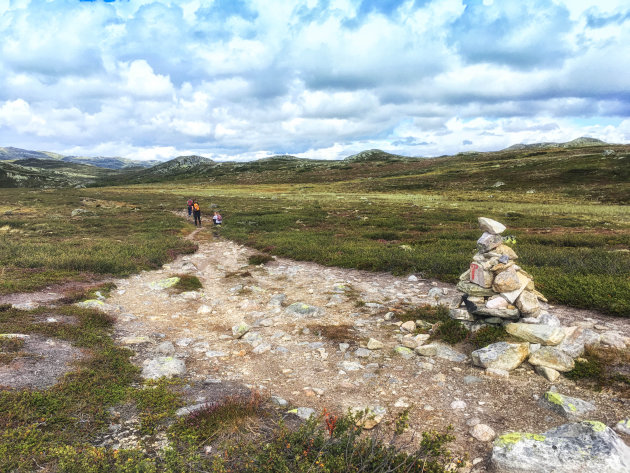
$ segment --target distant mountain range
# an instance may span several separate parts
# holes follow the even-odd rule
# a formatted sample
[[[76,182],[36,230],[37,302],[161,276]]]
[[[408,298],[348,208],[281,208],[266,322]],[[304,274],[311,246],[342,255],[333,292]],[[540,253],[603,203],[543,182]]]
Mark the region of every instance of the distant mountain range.
[[[66,162],[95,166],[110,169],[121,169],[135,167],[150,167],[161,162],[156,160],[146,161],[139,161],[118,157],[94,157],[66,156],[56,153],[41,151],[34,151],[11,147],[0,147],[0,161],[13,161],[27,159],[35,159],[56,160]]]
[[[0,148],[0,187],[52,187],[102,185],[113,185],[195,179],[246,183],[263,182],[306,182],[310,179],[333,181],[364,177],[368,178],[376,174],[385,176],[438,165],[445,159],[454,166],[461,161],[461,166],[466,166],[470,159],[486,159],[493,156],[503,156],[510,159],[523,156],[522,152],[534,151],[539,154],[606,146],[627,148],[627,145],[610,145],[598,139],[583,137],[565,143],[548,143],[518,144],[497,152],[469,152],[429,159],[414,158],[388,153],[379,149],[366,150],[337,161],[305,159],[289,155],[279,155],[248,162],[217,162],[201,156],[180,156],[165,162],[153,161],[135,161],[118,157],[88,157],[66,156],[51,152],[26,150],[12,147]]]

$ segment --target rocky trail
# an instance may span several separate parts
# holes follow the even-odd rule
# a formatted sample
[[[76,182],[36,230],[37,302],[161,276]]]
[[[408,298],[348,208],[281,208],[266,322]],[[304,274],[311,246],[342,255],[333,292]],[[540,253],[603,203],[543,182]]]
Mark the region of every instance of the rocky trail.
[[[543,406],[540,400],[548,390],[590,401],[596,407],[586,418],[612,426],[630,415],[630,401],[611,393],[586,390],[561,376],[553,384],[537,374],[526,362],[507,376],[493,376],[471,364],[470,347],[443,347],[422,357],[412,349],[426,342],[405,330],[395,316],[398,308],[430,304],[456,305],[462,296],[453,285],[435,281],[330,267],[280,258],[256,267],[247,263],[254,250],[212,235],[205,228],[190,235],[200,246],[196,253],[180,257],[159,269],[114,281],[117,287],[107,299],[89,303],[116,316],[115,335],[117,342],[135,351],[133,362],[142,368],[144,378],[178,374],[187,381],[185,393],[188,409],[236,392],[255,389],[272,396],[272,401],[287,411],[296,407],[301,417],[327,410],[341,413],[354,408],[370,408],[383,429],[408,407],[410,429],[400,440],[405,441],[425,430],[444,430],[451,425],[457,438],[453,450],[469,453],[470,471],[488,471],[493,436],[511,432],[542,432],[567,423],[567,418]],[[600,332],[617,331],[622,338],[630,335],[627,322],[593,312],[562,307],[548,307],[565,324],[581,324]],[[134,431],[135,420],[122,417],[100,441],[103,446],[128,447],[137,444],[138,435]],[[179,293],[172,290],[176,275],[196,275],[204,286],[201,290]],[[620,434],[627,443],[630,436]]]

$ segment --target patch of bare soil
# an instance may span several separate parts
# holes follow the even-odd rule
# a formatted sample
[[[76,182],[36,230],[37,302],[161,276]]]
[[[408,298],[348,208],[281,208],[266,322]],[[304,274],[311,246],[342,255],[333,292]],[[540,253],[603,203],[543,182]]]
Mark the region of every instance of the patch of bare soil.
[[[191,387],[187,403],[210,402],[222,395],[218,386],[243,385],[286,399],[291,406],[343,412],[350,408],[380,405],[388,410],[381,426],[387,427],[403,409],[410,407],[410,433],[400,441],[408,441],[412,431],[443,430],[452,425],[457,439],[454,449],[481,460],[472,471],[484,472],[492,445],[475,440],[469,433],[475,418],[500,434],[510,431],[541,432],[569,421],[541,407],[538,400],[552,385],[526,364],[511,372],[508,379],[487,377],[469,361],[454,362],[436,357],[400,356],[393,349],[400,345],[402,334],[398,325],[386,315],[391,307],[442,303],[451,305],[460,298],[454,286],[435,281],[395,277],[390,274],[341,269],[279,258],[263,266],[249,266],[247,260],[255,251],[229,241],[206,238],[196,232],[190,236],[199,243],[198,253],[183,256],[158,271],[145,272],[119,281],[107,302],[117,316],[116,339],[135,350],[134,362],[142,367],[150,359],[169,355],[186,361],[186,379]],[[598,409],[590,418],[612,425],[630,414],[630,403],[612,393],[587,391],[562,377],[554,384],[559,392],[594,402]],[[593,312],[560,307],[551,309],[566,325],[589,318],[603,330],[615,329],[629,335],[628,323]],[[195,274],[203,283],[203,290],[179,294],[160,288],[160,282],[176,274]],[[233,337],[232,327],[244,322],[251,328],[241,339]],[[378,350],[360,350],[371,337],[385,344]],[[429,289],[441,288],[440,294],[429,296]]]
[[[81,281],[71,281],[59,284],[51,285],[41,290],[32,292],[5,294],[0,294],[0,304],[10,304],[17,307],[30,310],[41,305],[49,305],[64,298],[68,295],[76,294],[82,292],[87,291],[109,280],[107,279],[90,274],[86,274]]]
[[[83,352],[66,341],[37,335],[31,335],[24,339],[24,345],[12,360],[6,364],[0,364],[0,389],[43,389],[54,385],[64,374],[72,369],[74,364],[86,356]]]

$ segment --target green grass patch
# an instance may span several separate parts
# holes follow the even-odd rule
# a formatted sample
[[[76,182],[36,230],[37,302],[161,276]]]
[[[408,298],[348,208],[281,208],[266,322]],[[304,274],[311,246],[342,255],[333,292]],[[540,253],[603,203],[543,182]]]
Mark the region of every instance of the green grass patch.
[[[185,274],[175,276],[179,278],[179,280],[172,288],[174,291],[179,292],[194,291],[202,288],[203,287],[201,282],[197,276]]]
[[[590,386],[599,390],[606,388],[620,392],[626,395],[630,394],[630,349],[621,350],[610,348],[597,348],[593,347],[587,349],[582,357],[575,360],[575,367],[570,371],[564,374],[567,378]]]
[[[262,253],[257,253],[259,254],[255,254],[248,257],[248,263],[251,265],[258,265],[265,264],[268,262],[273,260],[274,258],[270,255]]]

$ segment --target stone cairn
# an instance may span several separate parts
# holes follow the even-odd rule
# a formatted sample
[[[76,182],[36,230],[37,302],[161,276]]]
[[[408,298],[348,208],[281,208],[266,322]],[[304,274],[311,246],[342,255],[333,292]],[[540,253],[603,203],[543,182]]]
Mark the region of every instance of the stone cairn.
[[[464,293],[462,302],[466,306],[451,309],[451,318],[467,322],[500,325],[508,321],[514,321],[524,318],[537,318],[542,310],[539,300],[546,302],[544,296],[535,289],[533,277],[515,263],[518,257],[512,248],[506,245],[501,235],[507,228],[502,224],[489,218],[479,217],[480,228],[484,232],[477,242],[478,251],[473,257],[469,269],[461,275],[456,289]]]

